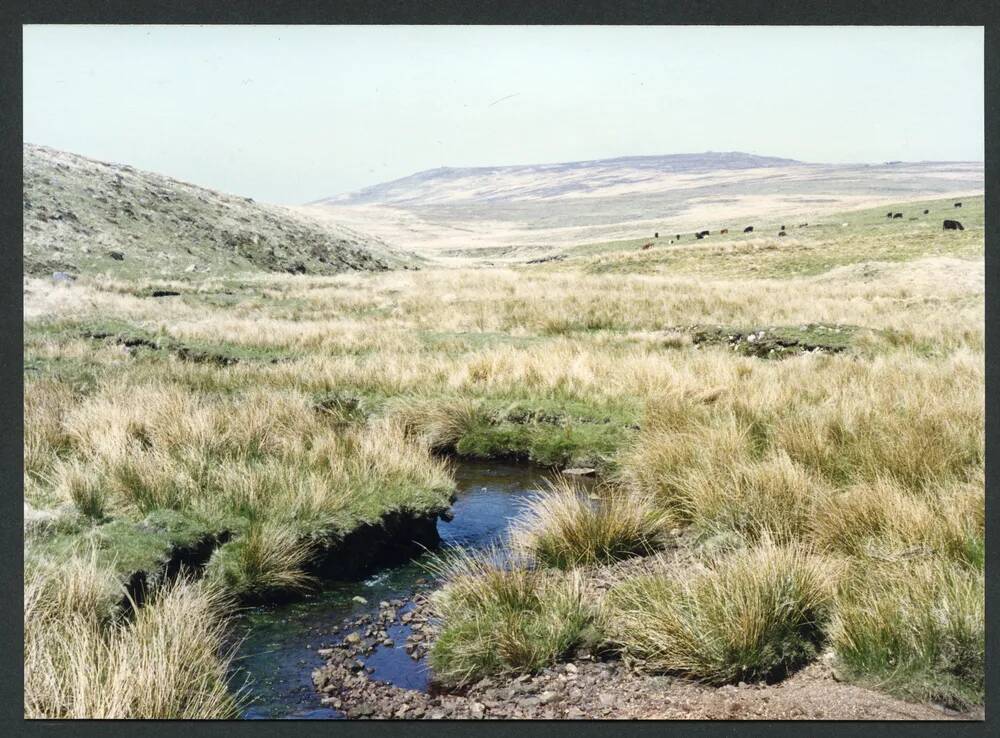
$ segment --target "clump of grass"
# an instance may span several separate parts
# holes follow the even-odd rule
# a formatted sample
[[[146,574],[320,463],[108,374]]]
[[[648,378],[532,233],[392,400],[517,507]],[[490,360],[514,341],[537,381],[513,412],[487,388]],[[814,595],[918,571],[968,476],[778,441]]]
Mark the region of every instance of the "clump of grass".
[[[71,446],[71,439],[64,425],[64,419],[74,401],[74,395],[70,387],[63,382],[47,379],[25,381],[24,392],[24,467],[26,475],[37,474],[44,471],[62,454]]]
[[[528,503],[524,511],[512,526],[510,539],[513,549],[543,565],[564,569],[598,563],[607,563],[637,555],[649,553],[663,547],[669,516],[657,508],[650,497],[640,495],[620,486],[603,485],[589,495],[581,485],[562,477],[549,484],[549,490]]]
[[[430,450],[445,450],[452,449],[473,429],[489,421],[486,412],[479,401],[465,398],[439,399],[414,398],[398,402],[391,408],[390,417],[408,436],[417,438]]]
[[[829,564],[796,547],[779,547],[767,542],[719,560],[711,568],[684,580],[662,573],[637,576],[615,587],[608,595],[603,618],[609,636],[625,653],[643,660],[649,669],[681,674],[714,684],[781,677],[816,654],[833,595],[833,583]]]
[[[86,620],[104,624],[110,622],[123,595],[123,589],[111,570],[100,566],[97,547],[93,547],[85,553],[78,552],[62,561],[56,561],[40,557],[26,557],[25,582],[25,615],[27,623],[28,611],[43,616],[54,614],[64,617],[79,616]]]
[[[104,518],[109,504],[109,492],[105,481],[102,476],[76,459],[65,462],[61,462],[55,467],[54,474],[56,480],[55,485],[60,497],[72,503],[81,514],[98,521]]]
[[[931,559],[920,561],[899,561],[875,565],[871,560],[857,565],[840,588],[831,629],[831,639],[838,658],[855,677],[910,698],[935,701],[960,708],[983,703],[985,664],[985,600],[983,571]]]
[[[210,560],[206,574],[210,579],[223,585],[226,590],[248,599],[259,599],[275,593],[308,591],[315,580],[303,570],[313,551],[313,542],[299,535],[294,527],[285,522],[272,520],[262,521],[254,520],[238,538],[219,549]]]
[[[581,577],[576,573],[563,574],[526,568],[513,562],[502,563],[496,553],[473,554],[460,552],[438,561],[435,568],[446,582],[431,601],[444,626],[428,657],[436,677],[444,684],[457,685],[469,683],[489,674],[531,672],[555,663],[592,635],[593,610],[588,601]]]
[[[689,519],[707,536],[732,533],[750,542],[756,542],[768,537],[778,543],[790,543],[801,538],[807,530],[817,500],[825,498],[827,490],[824,482],[793,461],[782,451],[759,461],[745,461],[723,468],[716,467],[697,469],[689,475],[682,486],[683,504],[687,510]]]
[[[106,606],[111,577],[97,567],[93,559],[77,558],[57,565],[35,567],[26,574],[24,620],[24,716],[28,718],[148,719],[235,718],[238,698],[231,693],[227,684],[228,657],[223,651],[225,624],[221,614],[227,605],[220,591],[183,579],[159,589],[130,622],[114,619]]]
[[[880,478],[873,483],[856,485],[842,492],[830,495],[818,503],[810,525],[812,540],[825,551],[862,558],[892,559],[920,554],[926,556],[931,554],[982,569],[982,543],[984,539],[984,487],[973,482],[944,484],[932,495],[915,494],[888,478]]]

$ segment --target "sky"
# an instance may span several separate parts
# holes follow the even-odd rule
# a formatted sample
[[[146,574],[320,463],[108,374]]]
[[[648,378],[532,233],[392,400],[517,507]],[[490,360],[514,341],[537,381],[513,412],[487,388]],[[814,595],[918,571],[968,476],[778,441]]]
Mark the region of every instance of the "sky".
[[[561,162],[635,155],[735,151],[827,163],[983,159],[983,33],[981,27],[818,27],[216,26],[63,26],[24,26],[24,140],[161,173],[196,184],[273,203],[299,204],[434,168]]]

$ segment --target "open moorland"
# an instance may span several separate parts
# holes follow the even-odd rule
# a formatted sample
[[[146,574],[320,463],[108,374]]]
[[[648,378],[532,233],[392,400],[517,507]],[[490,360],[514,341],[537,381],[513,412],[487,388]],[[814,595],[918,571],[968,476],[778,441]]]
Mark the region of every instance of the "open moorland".
[[[326,244],[258,251],[246,240],[230,261],[221,242],[188,262],[163,249],[166,271],[117,272],[118,262],[67,241],[61,260],[107,259],[53,280],[47,256],[25,235],[37,268],[24,275],[25,715],[31,717],[233,717],[250,691],[231,676],[230,618],[249,606],[299,597],[338,580],[402,562],[439,543],[434,522],[449,512],[461,459],[501,459],[563,471],[524,507],[499,549],[437,555],[409,619],[422,624],[435,695],[376,683],[352,661],[383,636],[382,625],[340,635],[313,678],[324,703],[361,717],[711,717],[926,718],[981,716],[984,686],[984,202],[975,197],[900,202],[875,208],[806,213],[791,223],[758,211],[733,223],[706,221],[707,238],[686,233],[551,245],[542,263],[444,267],[350,236],[348,265],[331,266]],[[961,220],[964,230],[942,230],[945,218]],[[268,227],[292,228],[275,210]],[[630,695],[610,703],[598,693]]]
[[[523,260],[579,244],[630,238],[633,234],[668,230],[680,232],[725,228],[767,215],[800,222],[845,211],[931,199],[968,197],[983,192],[982,162],[887,162],[879,164],[821,164],[735,152],[633,157],[553,164],[467,168],[442,167],[311,203],[295,210],[338,227],[347,224],[443,262],[460,263],[471,258],[505,262]]]

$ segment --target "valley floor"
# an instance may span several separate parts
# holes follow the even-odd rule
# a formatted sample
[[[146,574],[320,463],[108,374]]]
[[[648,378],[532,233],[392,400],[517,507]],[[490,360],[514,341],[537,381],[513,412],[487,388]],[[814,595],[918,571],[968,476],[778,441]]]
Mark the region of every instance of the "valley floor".
[[[498,268],[473,267],[319,277],[270,275],[130,281],[90,276],[70,283],[25,277],[25,715],[31,717],[224,717],[236,714],[241,696],[227,682],[224,619],[239,604],[292,596],[349,567],[344,551],[352,532],[384,529],[389,519],[419,527],[446,510],[455,484],[445,454],[595,469],[602,482],[593,497],[566,480],[527,510],[512,539],[513,565],[477,555],[440,561],[440,586],[427,603],[439,630],[428,657],[443,690],[456,695],[487,678],[505,685],[523,674],[556,675],[581,647],[601,656],[581,671],[614,669],[623,689],[669,682],[672,697],[599,713],[601,717],[856,717],[884,693],[889,717],[932,718],[936,702],[972,715],[984,699],[984,222],[982,197],[964,202],[961,231],[940,230],[951,202],[923,203],[930,215],[895,221],[876,211],[828,216],[779,238],[773,228],[669,244],[666,239],[589,244],[562,252],[563,260]],[[643,570],[593,593],[582,570],[638,560]],[[662,561],[678,549],[687,563],[681,571]],[[765,690],[770,705],[745,697]]]

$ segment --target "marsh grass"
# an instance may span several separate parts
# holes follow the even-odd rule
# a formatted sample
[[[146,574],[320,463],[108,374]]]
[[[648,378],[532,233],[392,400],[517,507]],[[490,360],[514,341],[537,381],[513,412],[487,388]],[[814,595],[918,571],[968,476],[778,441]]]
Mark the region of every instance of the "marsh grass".
[[[951,565],[945,561],[925,557],[921,560],[859,563],[840,587],[835,615],[831,629],[831,639],[838,657],[850,673],[866,682],[909,698],[939,702],[961,709],[983,702],[985,678],[985,612],[984,571]]]
[[[315,544],[297,534],[287,522],[280,521],[255,521],[235,540],[219,549],[213,556],[206,574],[209,579],[221,583],[227,591],[238,594],[245,599],[263,600],[275,594],[303,592],[315,586],[316,580],[303,570],[312,556]]]
[[[511,547],[525,557],[529,557],[541,565],[567,569],[580,566],[612,562],[637,555],[648,554],[666,545],[666,533],[671,519],[665,512],[657,508],[651,498],[634,493],[622,486],[603,484],[590,491],[584,486],[560,476],[555,482],[549,482],[548,489],[527,503],[525,509],[512,525],[510,536]]]
[[[432,607],[444,626],[429,654],[429,662],[437,679],[449,685],[467,684],[487,675],[533,671],[555,663],[592,635],[594,612],[580,576],[572,573],[558,576],[503,560],[497,553],[470,553],[458,551],[437,561],[435,571],[444,581],[444,586],[433,596]]]
[[[610,591],[602,619],[610,638],[627,654],[643,659],[648,669],[684,675],[713,684],[735,683],[740,680],[777,679],[815,656],[834,596],[834,579],[830,564],[796,547],[779,547],[767,541],[750,550],[734,553],[716,562],[708,571],[682,578],[674,574],[648,574],[627,580]]]
[[[640,594],[611,629],[644,633],[632,647],[711,679],[782,670],[809,650],[811,625],[796,630],[796,611],[764,606],[779,588],[759,559],[764,542],[793,559],[787,592],[808,605],[820,570],[835,560],[874,567],[930,567],[911,591],[895,591],[887,574],[872,592],[846,580],[832,607],[844,609],[837,640],[858,679],[887,680],[884,657],[911,664],[884,683],[920,698],[938,674],[968,701],[980,692],[976,668],[941,666],[972,661],[983,629],[973,616],[952,637],[940,611],[976,613],[984,554],[984,367],[982,198],[967,203],[964,233],[944,234],[926,222],[884,224],[884,213],[855,213],[774,243],[759,236],[632,254],[600,248],[554,266],[444,269],[329,277],[255,275],[170,282],[184,297],[164,302],[143,296],[157,283],[83,276],[67,290],[35,278],[25,279],[25,525],[29,571],[41,558],[65,563],[89,540],[100,544],[98,566],[115,582],[138,568],[156,569],[173,548],[226,530],[232,537],[209,566],[213,582],[250,593],[303,585],[300,546],[319,545],[390,511],[444,509],[453,486],[448,466],[430,451],[599,467],[679,527],[689,526],[700,551],[726,563],[685,583],[662,577],[621,583],[650,593],[670,631],[658,632]],[[594,627],[588,606],[575,604],[574,574],[550,569],[520,573],[471,564],[451,582],[475,582],[477,589],[456,586],[437,665],[454,681],[475,673],[536,668]],[[645,535],[630,510],[613,523],[567,496],[537,527],[555,562],[612,558]],[[788,353],[779,360],[741,355],[724,344],[695,344],[691,326],[758,326],[800,333],[817,324],[854,327],[836,355]],[[195,354],[84,337],[101,329],[195,350]],[[874,596],[900,599],[877,624],[863,619]],[[53,589],[37,590],[66,610],[86,593],[70,586],[63,601]],[[753,613],[756,631],[735,620],[725,601]],[[237,363],[198,362],[196,352],[223,355]],[[80,604],[91,625],[101,622],[90,605]]]
[[[158,590],[150,601],[137,611],[132,621],[113,618],[107,604],[114,592],[114,583],[93,559],[77,558],[55,565],[39,566],[26,575],[24,621],[24,714],[26,718],[154,719],[175,718],[235,718],[240,697],[229,689],[226,676],[228,656],[224,650],[225,623],[222,614],[229,606],[221,592],[183,578]]]

